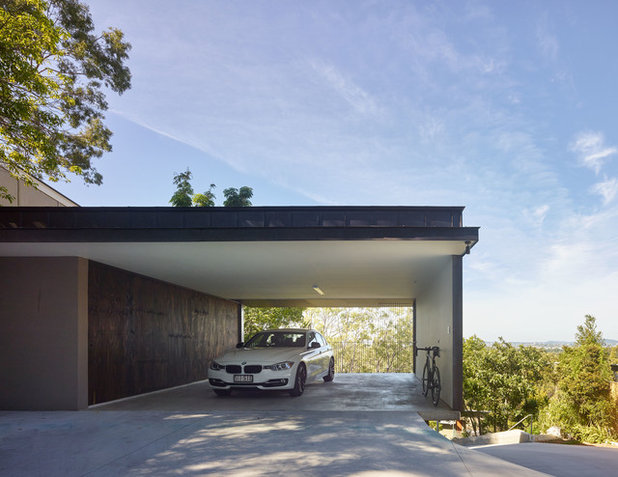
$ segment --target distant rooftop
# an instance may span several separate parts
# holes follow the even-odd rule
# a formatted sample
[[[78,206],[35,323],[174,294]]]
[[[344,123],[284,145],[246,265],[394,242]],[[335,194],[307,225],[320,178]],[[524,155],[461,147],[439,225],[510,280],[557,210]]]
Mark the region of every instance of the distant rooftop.
[[[0,165],[0,186],[4,186],[14,198],[12,203],[5,199],[0,199],[0,207],[15,206],[34,206],[57,207],[79,207],[78,204],[45,183],[39,179],[34,179],[37,184],[37,187],[28,186],[23,182],[11,176],[7,169]]]

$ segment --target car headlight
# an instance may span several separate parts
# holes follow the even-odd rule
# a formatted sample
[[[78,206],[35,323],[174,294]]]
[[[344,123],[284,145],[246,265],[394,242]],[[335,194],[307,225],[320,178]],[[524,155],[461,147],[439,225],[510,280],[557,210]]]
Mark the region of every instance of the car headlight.
[[[225,368],[225,366],[220,364],[215,361],[212,361],[210,365],[210,369],[213,370],[221,370]]]
[[[289,369],[293,366],[294,362],[290,361],[284,361],[286,362],[282,362],[270,365],[264,365],[263,368],[275,371],[280,371]]]

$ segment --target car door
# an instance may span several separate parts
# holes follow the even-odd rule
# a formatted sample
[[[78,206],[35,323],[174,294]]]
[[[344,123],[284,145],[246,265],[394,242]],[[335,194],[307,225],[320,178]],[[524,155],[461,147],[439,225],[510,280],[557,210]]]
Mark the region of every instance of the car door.
[[[314,380],[320,372],[321,366],[319,361],[320,357],[321,345],[320,347],[312,348],[312,344],[315,343],[320,344],[314,332],[309,332],[307,335],[307,353],[305,358],[307,365],[307,372],[309,380]]]
[[[320,367],[319,374],[327,374],[330,360],[331,353],[330,355],[329,351],[330,349],[324,337],[320,333],[316,332],[316,337],[318,341],[321,345],[320,354],[318,358]]]

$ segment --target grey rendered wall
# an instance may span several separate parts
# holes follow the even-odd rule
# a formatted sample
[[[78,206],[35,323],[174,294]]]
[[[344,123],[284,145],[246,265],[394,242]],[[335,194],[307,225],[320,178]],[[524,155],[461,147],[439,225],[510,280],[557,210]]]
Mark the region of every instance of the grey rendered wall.
[[[88,372],[87,367],[87,341],[88,337],[87,296],[88,264],[86,260],[74,257],[0,258],[0,409],[56,410],[75,410],[87,407]]]
[[[443,263],[440,269],[429,286],[416,297],[416,338],[417,346],[423,347],[436,345],[440,347],[440,358],[436,359],[440,371],[442,384],[441,399],[454,409],[461,410],[462,406],[462,258],[457,255],[443,258]],[[421,380],[425,359],[425,352],[419,352],[417,359],[416,374]]]

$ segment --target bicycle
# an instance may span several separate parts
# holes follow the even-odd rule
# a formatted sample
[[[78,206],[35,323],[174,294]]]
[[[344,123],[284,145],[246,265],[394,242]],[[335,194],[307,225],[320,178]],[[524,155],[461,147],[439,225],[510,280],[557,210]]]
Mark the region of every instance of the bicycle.
[[[437,345],[432,347],[423,347],[425,348],[418,347],[417,350],[427,351],[425,366],[423,370],[422,383],[422,388],[423,396],[427,396],[430,389],[431,391],[432,401],[435,407],[439,405],[441,386],[440,377],[440,373],[435,360],[440,356],[440,349]]]

